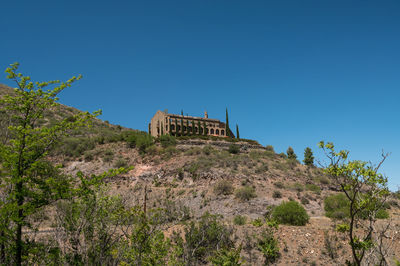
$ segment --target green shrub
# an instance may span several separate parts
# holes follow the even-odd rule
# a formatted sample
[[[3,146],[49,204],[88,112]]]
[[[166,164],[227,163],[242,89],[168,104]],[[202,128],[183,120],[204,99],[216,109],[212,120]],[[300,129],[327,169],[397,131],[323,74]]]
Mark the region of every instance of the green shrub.
[[[306,211],[302,205],[295,201],[291,201],[287,202],[282,202],[282,203],[273,209],[272,215],[273,219],[277,221],[278,223],[283,224],[303,226],[304,225],[309,221],[309,217]]]
[[[387,219],[389,218],[389,214],[388,211],[387,211],[384,209],[379,209],[376,213],[376,218],[379,219]]]
[[[207,145],[203,147],[203,152],[205,155],[209,155],[215,151],[215,150],[211,145]]]
[[[241,251],[241,247],[237,248],[232,248],[228,249],[226,248],[222,248],[216,251],[215,253],[210,259],[213,265],[222,265],[237,266],[242,265],[242,259],[240,255]]]
[[[259,251],[263,254],[265,261],[264,260],[264,265],[269,265],[275,262],[280,256],[278,240],[276,239],[271,231],[266,231],[268,232],[263,232],[261,236],[258,240],[257,246]]]
[[[320,176],[318,179],[321,184],[325,184],[325,185],[330,183],[330,180],[325,176]]]
[[[309,199],[303,196],[301,199],[301,204],[306,205],[310,203]]]
[[[94,159],[93,152],[89,151],[88,151],[84,153],[84,157],[85,161],[86,161],[88,162],[93,160]]]
[[[151,135],[139,135],[139,136],[136,140],[136,147],[140,150],[138,151],[142,154],[146,153],[146,149],[151,146],[153,145],[153,139]]]
[[[278,181],[274,183],[274,186],[281,189],[285,187],[285,186],[282,182]]]
[[[326,197],[324,201],[324,205],[325,215],[330,218],[337,219],[343,219],[349,217],[349,212],[350,204],[348,199],[345,194],[341,193],[332,195]],[[389,214],[386,210],[384,205],[382,208],[377,210],[376,215],[376,219],[385,219],[389,218]],[[367,211],[362,211],[364,212],[359,213],[358,217],[362,219],[367,219],[368,217]]]
[[[302,184],[298,182],[297,182],[293,184],[292,185],[292,189],[298,192],[302,192],[304,189],[304,188],[303,184]]]
[[[223,224],[220,219],[220,216],[205,213],[198,222],[190,221],[186,226],[184,232],[184,237],[177,233],[173,234],[172,241],[176,244],[176,248],[182,251],[178,256],[185,258],[186,265],[199,265],[204,264],[206,258],[214,255],[218,249],[226,248],[227,249],[234,247],[233,241],[230,238],[232,234],[232,230]]]
[[[321,188],[317,185],[313,184],[306,184],[306,189],[315,193],[319,194],[321,192]]]
[[[246,224],[247,219],[246,216],[237,215],[235,216],[233,221],[235,225],[242,225]]]
[[[248,201],[251,199],[256,197],[255,189],[253,187],[249,186],[243,186],[243,187],[236,190],[235,197],[241,200],[242,201]]]
[[[125,159],[121,158],[120,158],[115,162],[114,167],[116,168],[118,168],[125,167],[123,168],[127,167],[127,163]]]
[[[202,150],[198,147],[193,147],[189,149],[184,152],[185,155],[189,155],[189,156],[193,155],[197,155],[201,154]]]
[[[215,194],[220,195],[229,195],[233,193],[234,188],[231,182],[230,182],[226,180],[221,180],[214,186],[214,190]]]
[[[238,154],[240,151],[240,147],[238,146],[239,145],[231,144],[228,149],[229,153],[234,154]]]
[[[113,159],[114,153],[110,150],[106,150],[103,155],[103,158],[104,162],[111,162]]]
[[[273,193],[272,197],[276,199],[277,198],[281,198],[282,197],[282,193],[280,191],[276,190],[273,192]]]
[[[179,152],[176,148],[177,147],[172,146],[168,146],[168,147],[162,149],[162,152],[164,156],[163,155],[163,159],[167,159],[171,158],[171,157]]]
[[[251,224],[256,227],[260,227],[264,224],[262,219],[258,218],[256,219],[254,219]]]
[[[342,219],[349,216],[349,201],[343,193],[338,193],[340,194],[335,194],[328,196],[324,199],[324,205],[325,215],[330,218],[338,219]]]
[[[165,148],[170,146],[174,146],[176,145],[176,141],[175,137],[174,137],[170,135],[163,135],[159,137],[158,140],[161,144],[162,147]]]

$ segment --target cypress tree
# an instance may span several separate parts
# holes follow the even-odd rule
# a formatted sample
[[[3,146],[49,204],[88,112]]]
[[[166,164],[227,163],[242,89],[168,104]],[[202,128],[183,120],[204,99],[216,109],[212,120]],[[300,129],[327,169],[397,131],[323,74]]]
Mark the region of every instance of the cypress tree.
[[[177,118],[175,118],[175,135],[177,135],[178,131],[178,125]]]
[[[188,123],[186,123],[187,129],[187,134],[189,135],[190,134],[189,127],[189,121],[188,118],[186,122]]]
[[[303,161],[305,165],[309,166],[313,166],[314,162],[314,158],[313,153],[311,149],[312,148],[306,147],[304,151],[304,159]]]
[[[161,135],[164,135],[163,124],[161,121]]]
[[[203,121],[204,135],[207,135],[207,131],[206,133],[207,129],[206,123],[207,122]]]
[[[201,124],[199,119],[198,124],[198,133],[200,136],[200,132]]]
[[[181,118],[181,134],[184,135],[183,124],[183,118]]]
[[[226,129],[226,133],[228,136],[229,128],[229,124],[228,111],[226,107],[226,126],[225,131]]]
[[[237,139],[240,139],[239,130],[238,124],[236,124],[236,135]]]
[[[192,120],[192,135],[195,135],[195,122],[196,121]]]

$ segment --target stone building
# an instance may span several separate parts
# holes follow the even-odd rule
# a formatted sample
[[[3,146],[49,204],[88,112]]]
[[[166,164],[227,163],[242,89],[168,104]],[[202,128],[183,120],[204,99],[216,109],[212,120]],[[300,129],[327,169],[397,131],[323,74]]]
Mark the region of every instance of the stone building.
[[[171,114],[158,110],[151,120],[149,124],[149,134],[155,137],[158,137],[164,134],[177,135],[204,135],[224,137],[229,136],[230,132],[226,133],[226,124],[216,119],[209,119],[206,111],[204,117],[197,117]]]

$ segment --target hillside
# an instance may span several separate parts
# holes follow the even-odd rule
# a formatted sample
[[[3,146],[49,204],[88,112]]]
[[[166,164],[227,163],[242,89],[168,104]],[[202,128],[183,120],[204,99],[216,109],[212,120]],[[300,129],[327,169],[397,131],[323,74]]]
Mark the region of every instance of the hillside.
[[[90,129],[83,129],[66,138],[47,159],[56,165],[60,165],[63,172],[72,176],[82,171],[85,175],[99,174],[114,168],[133,166],[130,172],[106,179],[110,195],[120,195],[127,205],[163,209],[165,215],[162,229],[166,236],[172,236],[174,231],[183,233],[183,227],[191,221],[199,221],[206,212],[220,215],[222,223],[232,231],[231,236],[237,246],[242,246],[241,255],[245,261],[245,265],[263,265],[264,259],[259,249],[258,239],[268,228],[266,220],[269,216],[272,208],[286,201],[296,201],[303,205],[311,220],[304,226],[280,225],[275,234],[281,254],[274,264],[281,265],[343,265],[347,260],[351,260],[351,253],[344,235],[334,230],[339,221],[325,217],[324,199],[331,194],[338,193],[337,188],[320,168],[306,166],[295,160],[289,160],[285,154],[276,154],[272,146],[263,147],[254,141],[229,141],[222,139],[209,139],[202,137],[185,137],[177,138],[167,137],[154,140],[144,132],[125,128],[96,119]],[[393,227],[388,233],[392,247],[388,256],[392,259],[400,257],[400,198],[398,194],[393,194],[388,202],[387,208]],[[66,118],[78,110],[64,105],[60,105],[47,114],[43,124],[51,124],[54,119]],[[47,218],[40,226],[42,231],[51,230],[55,218],[54,211],[49,207]],[[5,93],[11,89],[0,84],[0,92]],[[51,233],[44,235],[51,238]]]

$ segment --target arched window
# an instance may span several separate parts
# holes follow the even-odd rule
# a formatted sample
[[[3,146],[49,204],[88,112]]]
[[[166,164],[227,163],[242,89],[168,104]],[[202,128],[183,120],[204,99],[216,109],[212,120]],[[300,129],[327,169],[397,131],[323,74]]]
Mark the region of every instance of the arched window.
[[[223,135],[224,137],[225,133],[224,135],[224,130],[221,130],[221,135]]]
[[[203,134],[203,128],[200,128],[200,134]]]
[[[179,125],[177,125],[177,130],[180,131],[181,130],[181,126]]]
[[[189,126],[188,131],[191,132],[192,132],[192,128],[193,127]]]
[[[171,126],[171,130],[175,130],[175,125],[172,124]]]
[[[206,134],[210,133],[209,132],[208,128],[206,128]]]
[[[219,135],[219,129],[216,129],[216,135]]]
[[[183,130],[186,131],[186,126],[183,126]]]
[[[198,127],[195,127],[195,132],[198,133]]]
[[[214,134],[214,129],[211,129],[211,134]]]

